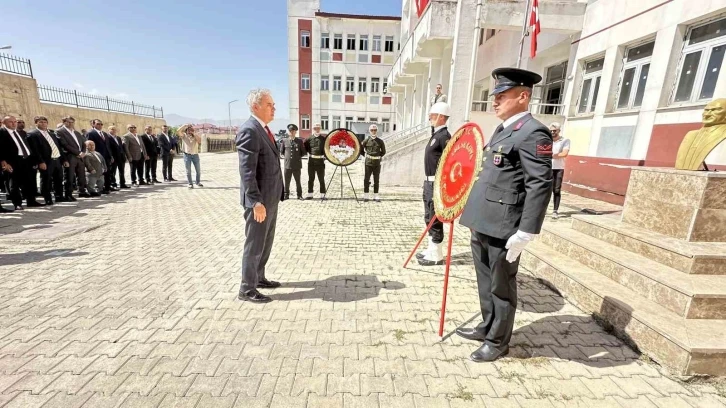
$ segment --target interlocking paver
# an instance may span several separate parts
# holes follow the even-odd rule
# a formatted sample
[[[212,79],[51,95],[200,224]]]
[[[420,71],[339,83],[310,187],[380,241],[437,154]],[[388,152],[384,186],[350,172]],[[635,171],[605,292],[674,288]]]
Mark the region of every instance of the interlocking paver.
[[[236,154],[206,154],[202,156],[205,188],[189,190],[176,183],[120,192],[97,200],[83,200],[0,218],[0,238],[7,238],[27,225],[40,225],[52,232],[55,226],[71,223],[97,226],[78,236],[15,245],[11,239],[0,239],[0,264],[3,270],[0,300],[0,405],[84,407],[152,406],[167,407],[378,407],[403,408],[440,407],[681,406],[726,408],[726,401],[711,384],[684,385],[658,368],[638,360],[637,355],[581,311],[523,271],[518,275],[520,302],[510,356],[493,364],[474,364],[468,357],[479,344],[453,336],[441,340],[437,335],[443,268],[400,267],[423,227],[420,188],[383,187],[383,203],[355,203],[349,186],[344,186],[347,200],[338,200],[339,189],[331,188],[328,202],[291,200],[280,204],[276,242],[267,269],[268,277],[284,282],[282,288],[266,290],[276,301],[261,306],[237,301],[244,227],[240,210]],[[467,230],[456,225],[445,332],[465,323],[476,324],[479,311]],[[359,163],[348,168],[358,189],[363,181]],[[145,223],[129,223],[129,213],[153,214]],[[28,259],[25,263],[3,264],[5,254]],[[563,206],[571,202],[582,208],[583,198],[564,195]],[[588,201],[587,208],[613,210],[606,204]],[[138,237],[164,245],[138,246]],[[37,269],[45,271],[42,287],[38,287]],[[44,251],[62,254],[47,257]]]

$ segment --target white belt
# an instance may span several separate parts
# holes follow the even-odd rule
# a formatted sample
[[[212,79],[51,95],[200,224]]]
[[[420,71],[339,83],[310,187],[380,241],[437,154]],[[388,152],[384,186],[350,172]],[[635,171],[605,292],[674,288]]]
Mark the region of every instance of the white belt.
[[[381,157],[379,156],[366,156],[370,159],[375,160],[381,160]]]
[[[323,155],[310,155],[310,158],[321,159],[325,158],[324,157]]]
[[[430,182],[434,182],[435,180],[435,176],[426,176],[425,179],[425,181]]]

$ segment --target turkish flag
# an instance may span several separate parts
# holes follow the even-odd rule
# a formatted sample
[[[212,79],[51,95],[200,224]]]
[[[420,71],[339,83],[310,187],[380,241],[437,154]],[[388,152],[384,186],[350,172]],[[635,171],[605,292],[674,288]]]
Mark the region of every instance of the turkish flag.
[[[540,26],[539,9],[538,4],[538,0],[533,0],[533,4],[531,12],[529,24],[532,28],[530,33],[531,37],[531,43],[530,58],[533,59],[536,57],[537,49],[537,37],[541,30]]]

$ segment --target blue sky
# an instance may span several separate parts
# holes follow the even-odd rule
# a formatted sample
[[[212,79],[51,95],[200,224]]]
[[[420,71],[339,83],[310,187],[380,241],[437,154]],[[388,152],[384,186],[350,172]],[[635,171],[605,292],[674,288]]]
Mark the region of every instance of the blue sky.
[[[165,112],[196,118],[226,119],[227,115],[227,101],[241,99],[233,107],[233,118],[248,115],[243,99],[249,89],[259,86],[270,88],[275,96],[280,119],[288,117],[286,0],[195,1],[141,0],[102,2],[83,0],[64,2],[53,0],[21,0],[13,4],[12,18],[4,19],[0,45],[12,45],[11,54],[31,59],[35,76],[40,84],[129,99],[151,105],[163,106]],[[401,0],[374,0],[355,2],[348,0],[321,0],[322,11],[367,14],[400,15]]]

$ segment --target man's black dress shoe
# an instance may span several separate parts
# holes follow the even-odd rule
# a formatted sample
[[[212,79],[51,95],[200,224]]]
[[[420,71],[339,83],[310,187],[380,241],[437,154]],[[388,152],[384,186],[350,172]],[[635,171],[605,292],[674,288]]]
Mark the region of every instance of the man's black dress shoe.
[[[75,202],[78,200],[75,197],[71,196],[67,196],[65,199],[66,202]]]
[[[272,281],[265,279],[259,281],[257,286],[261,288],[276,288],[281,286],[281,283],[276,281]]]
[[[267,303],[273,300],[269,297],[260,293],[260,292],[255,289],[253,289],[238,295],[238,299],[242,301],[248,301],[254,303]]]
[[[488,344],[481,345],[481,347],[471,354],[470,359],[475,362],[492,362],[503,356],[507,355],[509,351],[509,347],[505,345],[502,350],[497,349],[493,347]]]
[[[172,178],[168,179],[171,181],[178,181],[176,179]]]
[[[92,197],[92,195],[86,192],[83,192],[78,194],[79,197],[87,198]]]
[[[90,192],[90,197],[100,197],[101,195],[101,194],[96,192],[92,192],[91,194]]]
[[[481,341],[481,342],[485,341],[486,336],[476,329],[474,328],[458,328],[454,331],[457,335],[466,339],[476,341]]]
[[[119,188],[124,189],[130,189],[131,187],[127,185],[121,185],[121,187]]]

